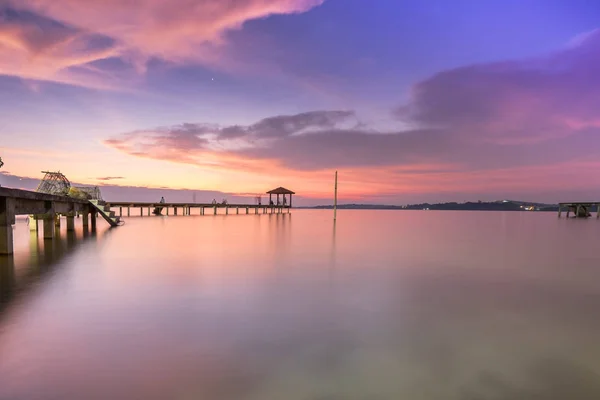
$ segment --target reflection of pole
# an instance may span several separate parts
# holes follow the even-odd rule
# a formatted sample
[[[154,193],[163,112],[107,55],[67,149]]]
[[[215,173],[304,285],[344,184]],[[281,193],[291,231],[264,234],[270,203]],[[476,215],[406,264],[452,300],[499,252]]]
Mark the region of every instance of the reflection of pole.
[[[337,218],[337,198],[338,180],[338,173],[336,170],[335,175],[335,182],[334,201],[334,222]]]

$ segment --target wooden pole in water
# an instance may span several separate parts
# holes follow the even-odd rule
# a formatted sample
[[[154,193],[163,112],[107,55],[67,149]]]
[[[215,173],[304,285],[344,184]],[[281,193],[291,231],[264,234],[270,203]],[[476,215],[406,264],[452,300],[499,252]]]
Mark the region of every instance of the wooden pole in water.
[[[336,221],[337,217],[337,200],[338,182],[338,171],[336,171],[335,174],[335,181],[334,200],[334,221]]]

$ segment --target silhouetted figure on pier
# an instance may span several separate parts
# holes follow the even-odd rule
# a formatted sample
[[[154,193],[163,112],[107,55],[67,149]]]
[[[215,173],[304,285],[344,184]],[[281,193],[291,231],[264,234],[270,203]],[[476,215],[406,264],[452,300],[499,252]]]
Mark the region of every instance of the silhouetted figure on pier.
[[[165,207],[155,207],[154,211],[153,209],[153,214],[156,215],[162,215],[162,209]],[[164,197],[161,197],[161,199],[159,203],[161,204],[165,203],[165,201]]]

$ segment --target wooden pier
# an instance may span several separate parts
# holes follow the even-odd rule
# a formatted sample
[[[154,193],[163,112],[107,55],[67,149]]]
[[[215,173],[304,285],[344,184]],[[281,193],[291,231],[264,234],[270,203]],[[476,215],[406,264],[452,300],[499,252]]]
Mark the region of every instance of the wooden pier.
[[[217,215],[219,210],[224,210],[225,216],[231,213],[240,214],[240,209],[242,214],[272,214],[289,213],[292,206],[292,196],[296,193],[288,189],[281,187],[268,191],[269,199],[269,204],[262,204],[258,196],[258,204],[229,204],[225,202],[219,203],[214,202],[210,203],[174,203],[160,202],[156,203],[140,202],[116,202],[106,201],[106,209],[116,213],[118,211],[118,217],[131,217],[131,209],[139,209],[139,216],[149,216],[153,215],[155,209],[160,209],[160,215],[181,215],[187,216],[192,215],[206,215],[207,209],[210,214]],[[273,195],[276,195],[276,201],[273,200]]]
[[[214,215],[223,214],[227,215],[232,214],[266,214],[289,213],[291,206],[287,205],[229,204],[197,203],[165,203],[131,202],[111,202],[107,201],[106,206],[108,207],[120,217],[128,217],[132,216],[131,210],[139,209],[139,216],[153,216],[153,210],[156,208],[162,208],[162,214],[167,216],[171,215],[178,216],[203,215],[210,214]]]
[[[17,215],[30,215],[30,229],[37,231],[39,220],[43,221],[43,239],[54,239],[56,228],[60,226],[60,216],[66,217],[67,231],[75,231],[74,217],[78,215],[82,216],[83,225],[86,229],[91,221],[92,230],[96,230],[96,219],[99,214],[113,227],[122,224],[123,208],[126,212],[126,216],[131,216],[131,210],[139,208],[141,216],[152,216],[155,209],[160,209],[162,215],[177,215],[181,210],[181,216],[204,215],[208,213],[214,215],[223,214],[276,214],[289,213],[292,205],[292,198],[293,192],[281,187],[268,192],[270,196],[268,204],[261,204],[260,197],[257,204],[229,204],[225,202],[219,203],[188,203],[110,202],[97,199],[88,200],[52,194],[0,187],[0,255],[8,255],[13,253],[13,229],[11,225],[15,224]],[[272,201],[272,194],[277,195],[277,202]],[[283,194],[283,200],[278,199]],[[289,202],[286,197],[289,196]]]
[[[43,221],[43,231],[44,239],[54,239],[56,225],[60,223],[56,216],[66,216],[67,222],[67,231],[74,231],[74,219],[77,213],[83,216],[83,226],[87,226],[91,216],[92,230],[96,225],[96,215],[89,201],[63,196],[59,196],[43,193],[0,187],[0,255],[13,254],[13,226],[16,215],[33,215],[31,229],[37,229],[39,220]]]
[[[559,203],[558,217],[561,218],[563,210],[566,210],[566,217],[569,218],[571,212],[573,212],[575,218],[588,218],[592,216],[591,213],[592,208],[596,207],[596,219],[600,219],[600,202],[568,202],[566,203]]]

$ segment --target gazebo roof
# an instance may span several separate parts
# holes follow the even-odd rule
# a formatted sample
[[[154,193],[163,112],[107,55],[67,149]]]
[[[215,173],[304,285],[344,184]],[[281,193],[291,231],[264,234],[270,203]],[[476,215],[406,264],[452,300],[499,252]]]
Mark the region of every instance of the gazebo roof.
[[[267,192],[267,194],[289,194],[291,195],[296,193],[288,189],[281,187],[279,187],[277,188]]]

